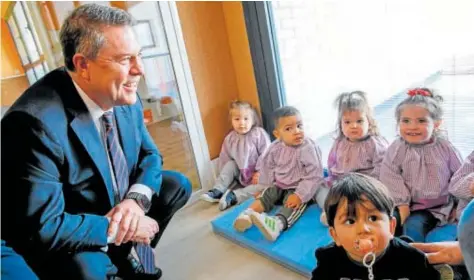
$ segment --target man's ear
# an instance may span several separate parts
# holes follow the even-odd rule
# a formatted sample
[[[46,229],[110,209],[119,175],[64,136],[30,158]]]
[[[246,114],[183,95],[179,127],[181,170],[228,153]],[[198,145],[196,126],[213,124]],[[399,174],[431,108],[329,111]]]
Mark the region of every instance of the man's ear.
[[[340,242],[334,227],[330,227],[329,230],[329,232],[334,241],[337,246],[341,246]]]
[[[90,80],[90,76],[89,65],[87,60],[85,56],[79,53],[78,53],[73,56],[72,61],[75,68],[75,71],[78,76],[85,80]]]

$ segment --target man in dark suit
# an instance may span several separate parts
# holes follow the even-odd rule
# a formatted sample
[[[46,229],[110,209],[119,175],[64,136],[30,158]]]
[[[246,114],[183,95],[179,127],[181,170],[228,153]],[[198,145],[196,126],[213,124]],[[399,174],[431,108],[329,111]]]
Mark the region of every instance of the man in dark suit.
[[[53,70],[29,88],[7,112],[1,122],[2,174],[2,239],[23,257],[40,278],[51,279],[57,275],[60,279],[107,279],[118,275],[126,279],[159,279],[162,271],[155,267],[152,248],[156,245],[171,218],[189,199],[191,188],[189,180],[177,172],[162,171],[162,158],[144,124],[142,106],[136,95],[137,84],[143,73],[140,49],[131,27],[133,19],[123,10],[95,4],[88,4],[75,9],[63,24],[60,35],[66,67]]]

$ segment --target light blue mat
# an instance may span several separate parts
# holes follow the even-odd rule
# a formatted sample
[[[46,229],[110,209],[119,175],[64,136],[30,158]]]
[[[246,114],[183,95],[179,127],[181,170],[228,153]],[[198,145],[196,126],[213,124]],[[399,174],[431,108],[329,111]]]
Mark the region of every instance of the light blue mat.
[[[274,242],[267,241],[255,226],[251,228],[244,233],[237,232],[233,227],[233,223],[235,219],[253,200],[247,201],[242,204],[232,208],[211,222],[214,232],[240,245],[251,249],[297,272],[309,277],[316,264],[316,260],[314,255],[315,249],[328,244],[332,241],[327,228],[321,224],[319,220],[321,209],[315,205],[308,207],[300,219],[287,231],[283,232],[281,236]]]

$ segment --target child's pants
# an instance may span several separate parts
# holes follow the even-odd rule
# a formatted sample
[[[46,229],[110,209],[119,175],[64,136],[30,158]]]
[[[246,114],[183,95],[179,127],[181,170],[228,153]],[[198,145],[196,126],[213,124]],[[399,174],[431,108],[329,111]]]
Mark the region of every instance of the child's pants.
[[[327,187],[323,186],[319,186],[313,198],[313,199],[322,210],[324,211],[324,205],[329,192],[329,190]]]
[[[220,173],[215,183],[214,188],[222,192],[223,193],[230,188],[232,188],[235,195],[239,204],[244,201],[250,198],[257,193],[262,191],[267,187],[263,185],[251,185],[244,187],[237,181],[240,175],[240,171],[235,161],[231,160],[225,164]]]
[[[409,217],[405,221],[405,223],[401,227],[401,219],[398,208],[393,212],[397,220],[397,225],[395,233],[396,236],[406,235],[413,239],[416,242],[425,242],[425,239],[428,233],[435,228],[438,223],[438,219],[434,217],[432,213],[427,210],[418,210],[411,213]]]
[[[265,189],[260,198],[259,199],[264,209],[264,212],[270,212],[274,207],[278,203],[282,202],[282,207],[276,215],[277,216],[283,217],[286,223],[284,226],[284,230],[292,226],[299,218],[302,214],[306,208],[307,204],[303,202],[298,208],[291,208],[285,207],[285,204],[290,195],[294,193],[295,189],[282,189],[276,186],[272,186]]]

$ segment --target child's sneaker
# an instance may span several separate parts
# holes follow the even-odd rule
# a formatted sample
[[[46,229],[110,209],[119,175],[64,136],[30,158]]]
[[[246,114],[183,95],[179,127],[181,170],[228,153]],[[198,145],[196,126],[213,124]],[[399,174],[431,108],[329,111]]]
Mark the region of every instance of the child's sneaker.
[[[454,278],[454,272],[451,266],[447,264],[438,264],[440,265],[436,265],[432,266],[440,273],[440,280],[453,280]]]
[[[254,225],[256,225],[263,235],[264,235],[267,240],[271,241],[275,241],[282,231],[278,218],[255,212],[251,212],[250,217]]]
[[[221,211],[225,210],[230,207],[237,204],[237,198],[235,194],[232,190],[227,190],[224,194],[219,201],[219,208]]]
[[[201,200],[202,200],[213,203],[218,202],[221,197],[222,197],[223,193],[220,191],[216,189],[212,189],[207,192],[208,193],[203,194],[200,196]]]
[[[233,225],[234,229],[240,232],[244,232],[252,226],[252,221],[249,214],[251,211],[252,210],[248,209],[247,210],[241,213],[235,220]]]

